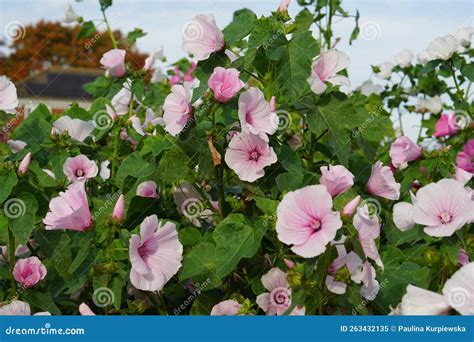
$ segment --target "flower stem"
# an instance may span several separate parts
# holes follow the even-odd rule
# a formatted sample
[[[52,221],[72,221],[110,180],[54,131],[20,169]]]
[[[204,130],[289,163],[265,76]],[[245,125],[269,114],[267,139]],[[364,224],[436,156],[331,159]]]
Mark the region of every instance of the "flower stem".
[[[105,13],[105,9],[103,8],[101,8],[102,16],[103,14],[104,21],[107,27],[107,30],[111,40],[112,44],[115,50],[118,46],[117,42],[115,39],[109,23]]]
[[[9,242],[8,246],[9,262],[9,266],[12,284],[11,290],[12,292],[12,296],[15,295],[17,287],[16,281],[13,275],[13,272],[15,264],[15,252],[16,248],[15,243],[15,239],[13,235],[13,233],[9,227],[8,230],[8,234]]]

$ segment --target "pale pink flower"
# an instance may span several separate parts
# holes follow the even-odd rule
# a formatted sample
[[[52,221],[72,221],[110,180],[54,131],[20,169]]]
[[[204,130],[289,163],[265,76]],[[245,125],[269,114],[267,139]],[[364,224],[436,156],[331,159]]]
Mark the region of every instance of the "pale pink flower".
[[[142,136],[148,135],[152,135],[156,134],[156,130],[152,133],[146,132],[146,131],[151,129],[158,125],[164,125],[163,118],[155,116],[155,114],[151,108],[147,108],[145,116],[145,120],[142,125],[139,116],[133,115],[130,119],[132,126],[136,131],[136,132]]]
[[[435,183],[431,183],[419,189],[416,196],[416,203],[414,203],[414,213],[413,215],[415,223],[425,226],[424,230],[426,234],[438,237],[450,236],[456,231],[474,219],[474,201],[471,200],[471,191],[465,188],[464,184],[453,179],[442,179]]]
[[[0,316],[29,316],[31,315],[31,311],[30,306],[28,303],[22,301],[16,300],[14,300],[7,304],[0,307]],[[48,312],[39,312],[33,315],[38,316],[52,315]]]
[[[21,175],[23,175],[28,171],[29,165],[31,161],[31,156],[32,156],[31,152],[28,152],[24,157],[20,163],[18,169],[18,173]]]
[[[25,259],[20,259],[16,261],[13,271],[13,275],[16,281],[26,288],[31,288],[40,281],[44,279],[47,273],[47,269],[43,264],[37,257],[33,256]]]
[[[342,214],[343,215],[347,217],[352,217],[356,211],[359,204],[361,200],[361,198],[359,195],[357,196],[346,204],[343,209]]]
[[[194,80],[193,73],[195,70],[197,66],[196,62],[192,61],[190,66],[188,70],[186,72],[183,78],[184,82],[191,82]]]
[[[166,98],[163,105],[164,113],[163,117],[165,125],[165,130],[174,136],[178,135],[183,130],[191,116],[193,109],[191,103],[192,96],[189,88],[182,85],[174,85],[171,90],[171,92]]]
[[[283,260],[285,264],[288,268],[289,269],[294,269],[295,265],[295,264],[292,260],[285,258],[283,259],[285,260]]]
[[[291,305],[291,290],[288,283],[287,274],[274,266],[269,272],[262,276],[261,280],[263,285],[268,292],[263,293],[258,296],[257,297],[256,301],[259,307],[268,315],[282,315]]]
[[[353,224],[356,229],[358,233],[359,240],[364,252],[367,257],[373,260],[383,269],[384,267],[377,248],[375,241],[380,235],[380,225],[379,220],[377,215],[370,216],[368,205],[364,205],[359,208],[353,218]]]
[[[19,103],[17,95],[17,91],[15,85],[5,76],[0,76],[0,110],[4,111],[8,113],[14,113],[16,108]]]
[[[130,107],[130,102],[132,98],[132,93],[129,88],[129,84],[128,86],[125,82],[122,89],[115,94],[111,101],[112,106],[106,105],[106,110],[110,117],[114,120],[118,117],[129,113]]]
[[[138,185],[136,192],[136,195],[142,197],[155,198],[159,198],[159,195],[157,191],[157,186],[155,182],[153,181],[144,181]]]
[[[455,171],[454,175],[452,175],[453,178],[458,181],[464,183],[462,184],[467,184],[472,178],[473,177],[473,173],[466,171],[463,169],[459,167],[455,167]]]
[[[390,148],[390,155],[393,166],[398,168],[407,163],[414,160],[418,159],[421,155],[422,151],[421,147],[416,144],[408,137],[403,136],[396,139],[392,144]]]
[[[414,210],[414,205],[408,202],[397,202],[393,207],[393,220],[396,227],[401,231],[406,231],[412,229],[415,225],[413,216]]]
[[[117,77],[121,77],[125,75],[126,71],[125,64],[125,59],[126,51],[121,49],[112,49],[103,55],[100,61],[101,65],[113,76]]]
[[[239,133],[232,138],[225,153],[225,162],[231,169],[235,171],[238,177],[243,181],[252,182],[264,176],[264,167],[274,164],[277,160],[277,157],[272,147],[271,148],[267,142],[259,137],[259,136],[248,133]]]
[[[213,307],[210,314],[212,316],[231,316],[238,315],[242,307],[242,305],[241,304],[234,300],[229,299],[221,302],[213,306]]]
[[[279,13],[280,12],[283,12],[288,10],[288,7],[290,3],[290,0],[281,0],[280,4],[278,8]]]
[[[458,125],[456,121],[456,116],[454,112],[450,113],[443,113],[435,125],[435,132],[432,136],[437,137],[448,136],[456,134],[460,131],[460,127]]]
[[[349,66],[350,60],[349,56],[342,52],[335,50],[323,51],[317,58],[316,58],[311,67],[311,75],[308,79],[308,82],[313,92],[317,94],[321,94],[325,91],[327,87],[326,83],[328,82],[334,85],[339,85],[342,92],[348,92],[350,85],[350,81],[346,76],[340,75],[337,73],[345,69]]]
[[[304,306],[296,305],[293,310],[289,313],[289,316],[303,316],[305,315],[306,309]]]
[[[278,127],[278,117],[276,113],[272,112],[270,104],[265,100],[263,92],[259,89],[255,87],[251,87],[240,95],[238,102],[238,113],[241,126],[243,132],[255,134],[268,141],[266,134],[271,135],[275,133]]]
[[[143,70],[145,71],[149,71],[153,66],[155,62],[156,55],[154,54],[152,54],[146,58],[144,63]]]
[[[179,240],[175,224],[170,222],[162,224],[158,222],[158,218],[155,214],[145,218],[140,227],[140,235],[132,235],[129,248],[130,259],[132,267],[130,273],[130,280],[133,286],[140,290],[149,291],[161,291],[167,282],[177,273],[181,266],[183,247]]]
[[[78,119],[72,119],[67,116],[62,116],[57,120],[53,123],[55,133],[63,134],[67,132],[71,138],[80,142],[83,142],[86,138],[90,136],[91,132],[95,129],[95,123],[92,121],[85,121]]]
[[[84,182],[75,182],[70,185],[65,192],[60,192],[58,197],[53,198],[49,204],[49,210],[43,222],[46,230],[69,229],[69,230],[84,231],[88,230],[92,226],[93,222],[91,213],[89,209],[87,197],[84,186]]]
[[[472,173],[474,173],[474,139],[470,139],[464,146],[462,151],[457,154],[456,159],[456,163],[457,167],[465,171]]]
[[[371,174],[367,184],[367,189],[369,193],[388,199],[393,200],[397,200],[400,195],[400,189],[401,185],[395,181],[393,174],[389,166],[383,166],[382,161],[377,161],[372,167]]]
[[[26,147],[27,143],[20,140],[8,140],[7,143],[12,153],[17,153],[24,149]]]
[[[361,258],[357,254],[353,252],[347,253],[347,252],[343,244],[336,244],[336,248],[338,252],[338,257],[334,260],[329,269],[329,273],[326,277],[325,283],[329,291],[336,294],[342,294],[346,293],[347,284],[343,282],[335,280],[335,275],[338,270],[346,266],[351,276],[351,280],[357,283],[361,282],[363,275],[362,273],[363,269],[363,263]]]
[[[85,181],[98,175],[98,168],[97,164],[93,161],[89,160],[87,156],[81,154],[75,157],[71,157],[67,158],[63,166],[63,171],[66,176],[69,180],[73,182],[80,181]]]
[[[330,165],[320,167],[321,174],[320,183],[325,186],[333,198],[351,188],[354,183],[354,175],[342,165],[336,165],[334,166]]]
[[[462,266],[464,266],[468,264],[470,259],[469,260],[469,256],[464,249],[461,248],[459,251],[458,256],[458,264]]]
[[[245,85],[239,78],[239,70],[232,68],[227,69],[220,67],[216,67],[213,72],[208,81],[208,86],[213,91],[216,101],[223,103],[227,102],[233,98]]]
[[[182,36],[183,42],[182,46],[184,51],[193,55],[196,60],[199,61],[209,58],[210,54],[224,49],[225,43],[223,34],[216,25],[214,17],[212,14],[197,14],[191,21],[187,23],[182,32]]]
[[[124,217],[125,203],[125,198],[123,194],[121,194],[116,202],[116,203],[113,210],[112,217],[116,222],[120,222],[123,221]]]
[[[338,212],[332,210],[332,198],[324,185],[311,185],[295,191],[288,192],[283,198],[277,209],[277,218],[276,229],[279,240],[288,245],[292,245],[292,251],[298,255],[307,258],[311,258],[322,254],[326,249],[327,244],[335,238],[337,230],[343,225]]]
[[[87,304],[83,303],[81,303],[78,308],[79,312],[82,316],[94,316],[96,315],[90,308]]]

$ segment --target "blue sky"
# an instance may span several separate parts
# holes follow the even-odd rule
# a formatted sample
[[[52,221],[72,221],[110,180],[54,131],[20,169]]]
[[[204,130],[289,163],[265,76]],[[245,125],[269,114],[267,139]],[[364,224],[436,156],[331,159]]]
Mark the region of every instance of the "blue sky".
[[[363,34],[350,46],[347,40],[353,28],[353,21],[348,19],[334,25],[335,35],[342,38],[337,48],[347,53],[351,58],[349,73],[353,89],[371,76],[371,65],[393,60],[396,53],[405,48],[410,48],[415,54],[424,49],[433,38],[453,32],[460,27],[474,24],[474,3],[470,0],[344,0],[342,6],[352,14],[357,8],[361,14],[360,25],[364,28],[375,28],[375,36],[369,39]],[[149,34],[139,40],[138,45],[141,50],[150,53],[162,46],[169,61],[172,62],[185,55],[181,48],[181,28],[197,13],[214,13],[218,25],[222,28],[229,23],[235,10],[245,7],[252,9],[257,15],[268,14],[278,7],[280,0],[114,0],[114,5],[108,11],[111,27],[129,32],[138,26]],[[10,21],[18,21],[24,24],[35,22],[41,19],[58,20],[63,17],[67,4],[72,3],[76,12],[86,20],[101,19],[97,0],[84,0],[78,3],[66,0],[0,0],[0,36],[4,34],[3,29]],[[412,115],[407,123],[412,134],[416,134],[415,119]],[[296,0],[292,0],[289,13],[295,15],[301,8],[297,5]]]

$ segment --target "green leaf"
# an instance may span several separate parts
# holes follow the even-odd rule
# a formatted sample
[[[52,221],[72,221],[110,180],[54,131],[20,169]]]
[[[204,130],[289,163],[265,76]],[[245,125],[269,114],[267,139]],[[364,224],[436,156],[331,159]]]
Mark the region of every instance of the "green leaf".
[[[139,28],[135,28],[134,30],[128,33],[127,38],[128,43],[131,45],[135,44],[136,40],[147,35],[147,33],[143,31],[143,30]]]
[[[6,200],[11,193],[13,189],[13,188],[17,183],[17,177],[15,171],[11,170],[0,170],[0,203],[1,203]]]
[[[180,271],[179,275],[179,279],[182,280],[188,279],[196,276],[203,275],[211,274],[215,272],[216,268],[215,249],[216,249],[214,244],[210,242],[202,242],[195,247],[185,256],[182,269]]]
[[[51,130],[52,125],[46,120],[51,120],[51,114],[48,109],[44,104],[40,104],[16,129],[14,133],[16,139],[24,141],[30,145],[34,145],[42,142],[49,137]]]
[[[256,203],[256,206],[264,213],[268,215],[272,215],[276,213],[277,208],[280,202],[263,197],[259,197],[255,196],[254,199]]]
[[[469,63],[471,64],[467,64],[462,67],[461,68],[461,74],[466,77],[469,81],[474,82],[474,63]]]
[[[216,272],[217,276],[222,277],[226,276],[234,270],[239,262],[244,257],[252,257],[255,252],[254,243],[254,229],[246,224],[244,216],[240,214],[231,214],[218,224],[213,233],[213,238],[216,243],[215,257],[217,264],[217,268]]]
[[[290,146],[282,145],[277,150],[277,154],[278,160],[283,166],[287,171],[301,172],[301,159],[296,151],[289,147]]]
[[[61,315],[61,312],[57,305],[55,304],[51,293],[49,292],[43,293],[36,291],[28,291],[31,293],[29,294],[30,304],[31,304],[36,307],[43,311],[47,311],[54,315]]]
[[[99,0],[100,5],[102,10],[104,10],[111,6],[112,6],[112,4],[113,0]]]
[[[149,176],[154,172],[155,168],[155,162],[154,157],[151,161],[147,161],[143,159],[139,152],[134,152],[126,157],[119,167],[116,178],[117,183],[121,186],[127,176],[131,176],[137,178],[143,178]]]
[[[174,183],[179,181],[185,179],[188,173],[188,164],[189,160],[188,156],[183,153],[180,149],[176,148],[167,152],[162,158],[159,163],[157,172],[160,176],[161,180],[167,183]]]
[[[152,153],[155,157],[160,155],[164,151],[171,149],[175,144],[168,136],[164,136],[157,135],[151,136],[146,137],[144,141],[144,145],[140,153],[145,156],[148,153]]]
[[[233,20],[223,31],[224,36],[227,47],[228,46],[232,45],[248,35],[252,30],[256,21],[257,21],[257,17],[254,12],[248,9],[242,9],[235,12],[234,15]]]
[[[180,242],[185,246],[198,244],[202,239],[202,235],[200,231],[197,228],[193,227],[186,227],[178,231],[178,233]]]
[[[39,167],[38,162],[33,160],[30,164],[29,167],[29,171],[33,172],[36,176],[38,181],[38,184],[42,187],[54,187],[58,186],[58,182]]]
[[[73,274],[77,269],[86,259],[90,253],[91,241],[88,239],[81,239],[80,245],[78,252],[76,256],[70,265],[68,271],[69,274]]]
[[[91,21],[87,21],[82,24],[81,30],[78,35],[77,38],[77,39],[81,39],[90,37],[96,32],[96,28],[93,22]]]
[[[301,173],[291,172],[287,172],[281,174],[276,177],[276,183],[279,190],[283,193],[283,192],[292,191],[297,189],[300,188],[303,182],[303,174]]]
[[[15,243],[25,245],[28,241],[34,228],[35,220],[35,214],[38,208],[38,203],[33,194],[27,193],[20,193],[16,198],[11,198],[5,203],[4,208],[5,215],[9,218],[9,225],[15,237]]]

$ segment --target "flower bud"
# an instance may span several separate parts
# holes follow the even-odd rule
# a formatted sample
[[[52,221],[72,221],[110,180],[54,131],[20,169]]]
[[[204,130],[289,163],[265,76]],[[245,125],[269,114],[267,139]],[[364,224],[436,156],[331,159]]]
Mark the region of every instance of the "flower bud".
[[[125,200],[125,198],[123,194],[121,194],[118,199],[113,210],[112,217],[116,222],[122,222],[124,218]]]
[[[441,257],[439,253],[434,249],[432,248],[430,248],[426,250],[425,251],[423,254],[424,261],[428,264],[427,265],[431,266],[438,263],[440,261]]]
[[[21,175],[23,175],[28,171],[29,165],[31,161],[31,152],[28,152],[22,160],[18,168],[18,173]]]

